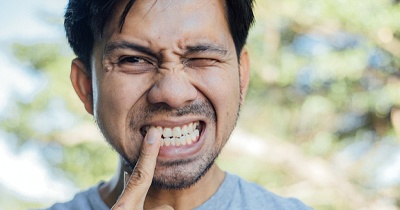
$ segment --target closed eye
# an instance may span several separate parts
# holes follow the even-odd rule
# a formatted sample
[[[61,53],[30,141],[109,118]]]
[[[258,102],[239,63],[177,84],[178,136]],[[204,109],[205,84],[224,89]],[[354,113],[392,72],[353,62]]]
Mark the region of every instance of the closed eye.
[[[191,58],[186,60],[182,63],[186,66],[191,68],[195,68],[210,67],[215,65],[218,61],[219,60],[208,58]]]

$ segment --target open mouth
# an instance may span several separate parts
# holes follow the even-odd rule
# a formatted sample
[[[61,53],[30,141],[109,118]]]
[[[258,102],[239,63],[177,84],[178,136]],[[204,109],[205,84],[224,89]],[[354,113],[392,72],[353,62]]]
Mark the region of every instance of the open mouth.
[[[180,126],[172,127],[150,126],[145,126],[140,129],[140,131],[144,138],[144,136],[146,136],[148,130],[152,127],[154,127],[159,130],[159,131],[162,135],[161,136],[161,146],[181,146],[190,145],[198,141],[201,133],[204,127],[205,127],[204,122],[198,121],[194,122],[191,122],[191,123]]]

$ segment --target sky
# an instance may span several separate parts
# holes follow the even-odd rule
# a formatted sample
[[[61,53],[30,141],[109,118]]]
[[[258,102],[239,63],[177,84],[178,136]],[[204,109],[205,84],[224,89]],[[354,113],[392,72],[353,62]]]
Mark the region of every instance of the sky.
[[[14,97],[24,98],[28,100],[32,97],[45,86],[45,79],[37,76],[33,77],[31,71],[28,66],[16,61],[11,54],[11,43],[18,43],[28,44],[30,43],[62,40],[64,37],[64,32],[62,26],[63,14],[67,0],[0,0],[0,14],[2,14],[0,21],[0,116],[9,104],[6,103]],[[25,200],[39,201],[43,200],[51,203],[58,200],[64,200],[71,196],[77,190],[68,181],[51,176],[47,167],[46,163],[39,152],[39,148],[35,145],[25,145],[18,153],[12,152],[13,142],[13,135],[2,132],[0,128],[0,167],[7,170],[1,170],[0,177],[0,186],[7,188]]]
[[[44,39],[50,39],[59,38],[62,32],[58,29],[63,25],[52,26],[47,23],[45,19],[53,15],[56,17],[62,18],[65,6],[67,1],[65,0],[2,0],[0,3],[0,13],[2,14],[2,18],[0,18],[0,25],[2,29],[0,32],[0,41],[18,40],[25,41]]]
[[[5,108],[8,98],[14,95],[25,97],[31,96],[40,89],[43,82],[38,78],[31,77],[28,67],[16,61],[11,54],[11,43],[30,43],[57,40],[63,39],[64,33],[62,26],[62,19],[65,6],[67,1],[63,0],[2,0],[0,3],[0,14],[2,14],[2,18],[0,18],[0,49],[0,75],[7,75],[0,78],[0,112]]]

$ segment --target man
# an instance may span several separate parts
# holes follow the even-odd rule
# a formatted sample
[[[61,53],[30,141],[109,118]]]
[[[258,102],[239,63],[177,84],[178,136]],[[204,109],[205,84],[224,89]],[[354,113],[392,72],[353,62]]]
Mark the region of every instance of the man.
[[[249,56],[244,46],[249,28],[253,21],[252,0],[118,0],[70,0],[65,17],[65,26],[69,43],[79,58],[72,61],[71,72],[71,80],[74,88],[88,113],[92,114],[105,138],[120,155],[121,163],[116,175],[110,180],[77,195],[68,203],[54,205],[51,209],[174,209],[310,209],[297,200],[284,198],[273,194],[254,184],[247,182],[236,176],[221,171],[214,161],[227,141],[236,123],[241,104],[244,99],[249,80]]]

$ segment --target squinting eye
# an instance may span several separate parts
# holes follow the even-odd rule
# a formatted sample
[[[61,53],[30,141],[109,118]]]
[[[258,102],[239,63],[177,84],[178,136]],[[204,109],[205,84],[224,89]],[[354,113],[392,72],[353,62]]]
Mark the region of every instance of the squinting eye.
[[[155,69],[156,69],[156,65],[155,65],[149,60],[148,59],[134,56],[128,56],[120,58],[117,64],[121,71],[128,73],[138,74],[147,72],[152,71]]]
[[[122,58],[119,62],[119,63],[124,64],[124,63],[141,64],[151,64],[150,62],[145,59],[137,57],[126,57]]]
[[[217,62],[217,60],[208,58],[192,58],[185,61],[184,64],[185,65],[192,68],[201,67],[207,67],[214,66]]]

